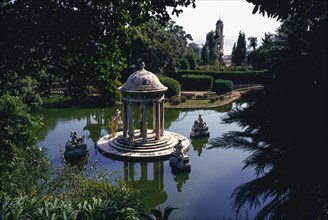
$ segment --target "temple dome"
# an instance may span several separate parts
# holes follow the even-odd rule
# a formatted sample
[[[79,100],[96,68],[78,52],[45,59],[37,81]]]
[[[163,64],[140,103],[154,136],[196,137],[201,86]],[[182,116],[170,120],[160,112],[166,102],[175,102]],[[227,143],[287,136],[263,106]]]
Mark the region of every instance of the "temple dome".
[[[125,83],[118,89],[122,92],[165,92],[167,89],[160,81],[156,75],[142,68],[142,69],[135,72],[131,74]]]

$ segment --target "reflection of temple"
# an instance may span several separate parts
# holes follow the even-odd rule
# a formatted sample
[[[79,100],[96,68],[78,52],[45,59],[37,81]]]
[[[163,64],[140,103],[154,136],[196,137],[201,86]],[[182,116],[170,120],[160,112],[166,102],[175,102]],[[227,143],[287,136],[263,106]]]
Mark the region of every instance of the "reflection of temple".
[[[105,117],[103,112],[94,112],[96,113],[92,113],[86,116],[86,125],[83,129],[84,131],[87,130],[90,132],[89,139],[90,137],[95,144],[99,138],[99,137],[101,134],[101,129],[104,128]]]
[[[124,162],[124,180],[127,182],[132,182],[137,189],[141,190],[144,195],[143,199],[143,203],[146,207],[148,209],[156,208],[167,200],[167,195],[164,189],[164,161],[158,161],[150,163],[144,162],[139,163],[129,162]],[[140,163],[140,171],[134,168]],[[136,174],[140,174],[140,178],[136,179]],[[152,169],[151,173],[147,172]]]

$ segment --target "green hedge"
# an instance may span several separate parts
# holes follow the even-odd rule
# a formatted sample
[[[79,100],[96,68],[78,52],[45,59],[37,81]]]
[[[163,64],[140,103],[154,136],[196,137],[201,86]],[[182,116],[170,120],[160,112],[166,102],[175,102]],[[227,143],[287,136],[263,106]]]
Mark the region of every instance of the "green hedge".
[[[217,93],[218,94],[224,94],[233,90],[234,86],[232,81],[230,80],[226,80],[218,79],[214,81],[213,86],[213,91]]]
[[[264,84],[269,83],[272,78],[272,74],[267,70],[257,71],[214,71],[208,70],[210,71],[198,70],[181,70],[175,74],[171,76],[175,78],[175,79],[181,82],[183,74],[184,75],[205,75],[213,77],[213,80],[219,79],[230,80],[232,81],[234,85],[245,84],[253,84],[257,83]]]
[[[183,90],[193,91],[202,90],[200,91],[209,90],[212,88],[213,81],[213,77],[212,76],[204,75],[191,75],[187,74],[181,76],[181,82]]]
[[[164,86],[168,87],[168,89],[166,93],[165,92],[165,96],[169,98],[175,96],[179,96],[181,91],[181,87],[178,81],[172,78],[161,75],[158,75],[158,77],[161,82]]]

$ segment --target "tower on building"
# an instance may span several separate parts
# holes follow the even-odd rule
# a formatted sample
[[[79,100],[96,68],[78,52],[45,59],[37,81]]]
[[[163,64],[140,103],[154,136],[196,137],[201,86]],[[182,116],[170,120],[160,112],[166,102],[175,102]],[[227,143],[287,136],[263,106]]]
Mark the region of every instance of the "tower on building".
[[[219,45],[219,49],[220,53],[224,54],[223,53],[224,44],[224,40],[223,29],[224,25],[220,17],[216,24],[216,34],[218,38]]]

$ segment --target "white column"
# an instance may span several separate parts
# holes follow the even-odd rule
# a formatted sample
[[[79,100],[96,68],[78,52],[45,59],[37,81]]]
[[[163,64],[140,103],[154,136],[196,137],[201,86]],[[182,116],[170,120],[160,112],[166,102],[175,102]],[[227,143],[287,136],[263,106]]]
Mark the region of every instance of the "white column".
[[[122,105],[122,112],[123,110],[122,114],[123,118],[122,116],[123,122],[123,137],[127,137],[127,109],[126,102],[127,101],[123,100]]]
[[[160,137],[160,106],[159,102],[156,102],[156,134],[155,138],[157,141]]]
[[[164,134],[164,101],[163,99],[160,103],[160,136],[163,136]]]
[[[131,102],[128,102],[128,133],[130,140],[133,140],[134,139],[134,135],[133,120],[133,107]]]
[[[153,133],[157,132],[156,131],[156,102],[153,102]]]
[[[142,137],[143,141],[147,141],[147,105],[146,103],[142,103],[142,129],[141,134],[142,132]]]

